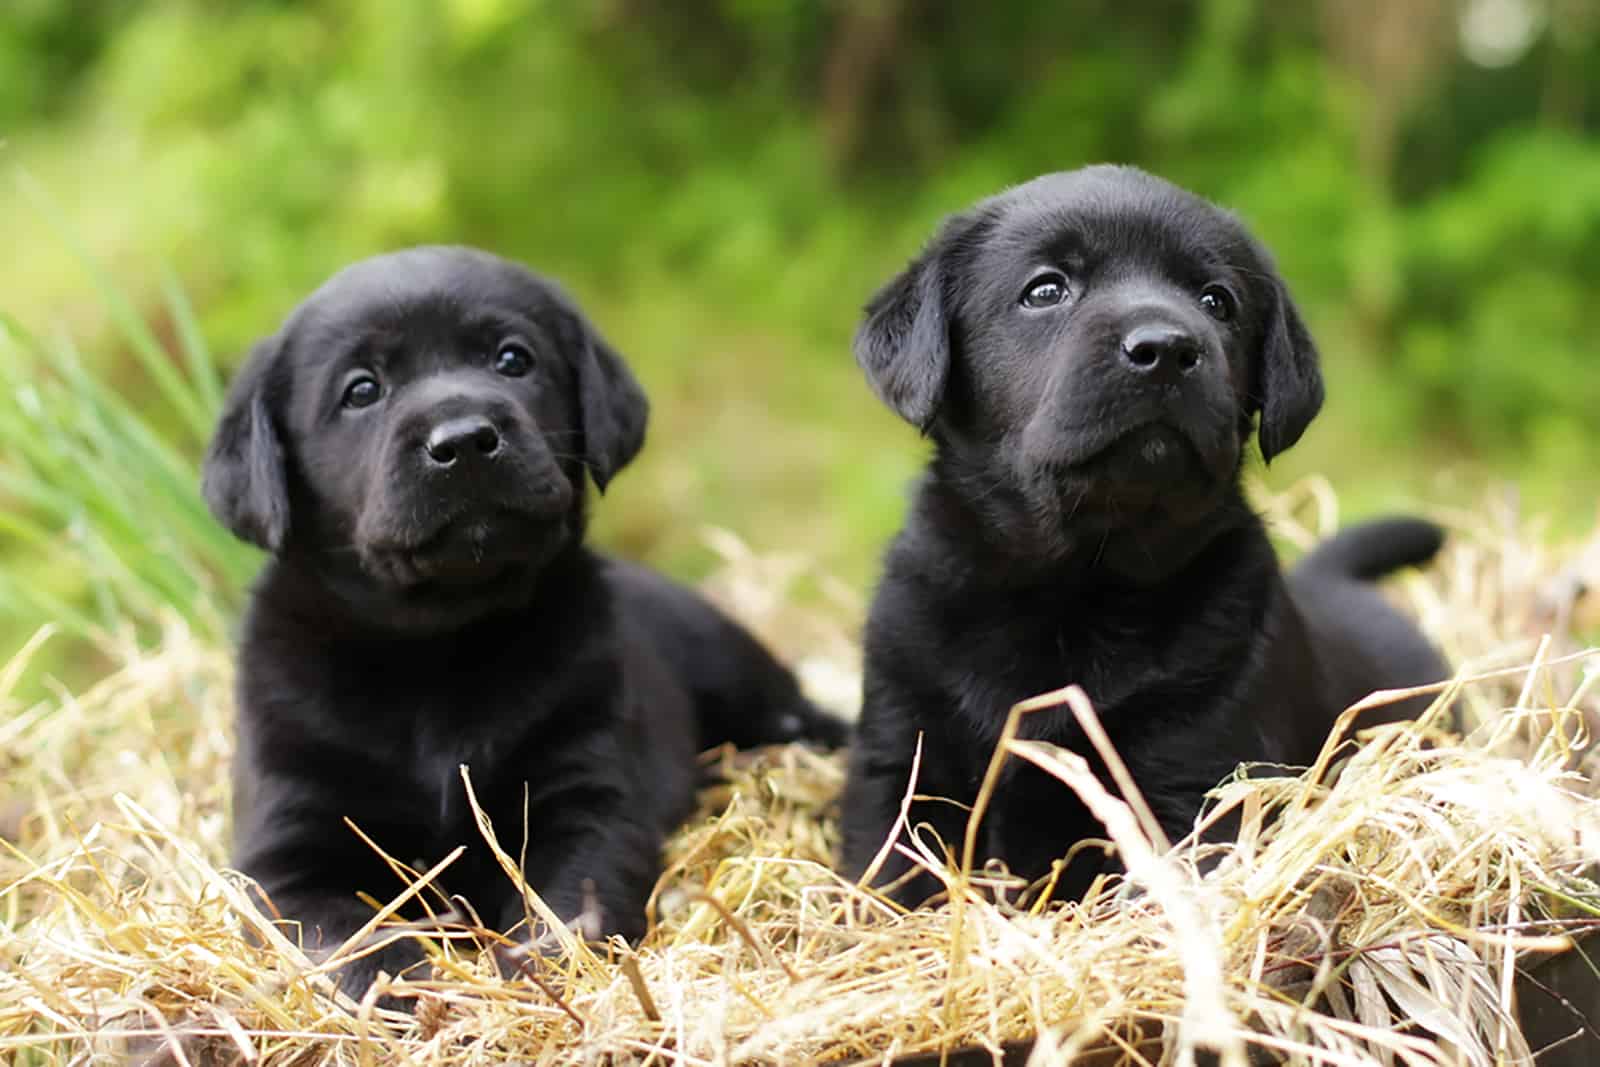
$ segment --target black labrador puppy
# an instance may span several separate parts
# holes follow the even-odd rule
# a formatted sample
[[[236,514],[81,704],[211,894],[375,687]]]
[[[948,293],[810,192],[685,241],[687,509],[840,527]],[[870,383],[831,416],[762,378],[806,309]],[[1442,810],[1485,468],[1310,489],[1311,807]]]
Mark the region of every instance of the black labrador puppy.
[[[934,440],[935,452],[888,558],[866,630],[864,703],[843,802],[843,867],[859,877],[892,832],[921,735],[919,797],[909,815],[956,848],[1008,711],[1019,699],[1080,683],[1165,831],[1175,839],[1191,831],[1205,794],[1244,762],[1312,763],[1339,712],[1372,690],[1443,680],[1449,671],[1428,642],[1367,583],[1396,567],[1427,561],[1441,544],[1441,530],[1423,520],[1395,519],[1345,530],[1283,578],[1262,523],[1242,498],[1237,478],[1256,416],[1265,460],[1294,445],[1320,408],[1324,394],[1314,345],[1267,253],[1231,215],[1164,181],[1129,167],[1100,166],[1036,178],[948,220],[924,252],[871,300],[854,353],[880,399]],[[980,854],[1033,881],[1102,828],[1062,783],[1013,759],[983,823]],[[1098,760],[1066,707],[1029,716],[1022,732]],[[879,876],[908,905],[927,899],[939,883],[894,853]],[[1106,864],[1098,850],[1080,849],[1055,890],[1075,897]],[[1416,701],[1363,722],[1418,713]]]
[[[252,595],[239,652],[235,862],[314,943],[334,947],[373,915],[357,892],[388,900],[402,887],[397,875],[344,824],[347,818],[400,861],[427,866],[462,844],[467,853],[442,875],[443,890],[463,896],[483,920],[507,930],[525,918],[524,902],[488,852],[474,823],[458,768],[464,764],[505,848],[522,856],[526,880],[564,921],[583,918],[583,934],[640,936],[664,834],[690,811],[698,751],[727,741],[742,746],[805,739],[840,744],[846,728],[805,701],[790,674],[754,638],[687,589],[584,547],[586,476],[602,490],[642,447],[647,400],[628,368],[558,287],[518,266],[472,248],[424,247],[366,260],[333,276],[253,351],[233,384],[204,465],[204,495],[214,514],[236,534],[272,553]],[[349,967],[348,985],[359,993],[381,965],[394,974],[421,956],[409,940]]]

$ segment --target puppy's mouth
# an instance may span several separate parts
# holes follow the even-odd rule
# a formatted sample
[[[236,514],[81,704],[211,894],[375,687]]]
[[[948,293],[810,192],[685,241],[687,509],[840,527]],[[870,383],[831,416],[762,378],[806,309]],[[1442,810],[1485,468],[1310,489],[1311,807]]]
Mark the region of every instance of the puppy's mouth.
[[[435,589],[454,593],[468,592],[506,582],[542,563],[564,536],[563,523],[514,511],[499,511],[489,515],[465,515],[447,522],[420,539],[403,543],[371,544],[362,554],[370,572],[408,591],[419,592]]]
[[[1119,436],[1104,449],[1077,467],[1093,469],[1095,475],[1114,484],[1147,487],[1153,489],[1174,488],[1191,482],[1206,469],[1195,443],[1180,430],[1166,423],[1152,422],[1135,428]]]
[[[1065,482],[1080,488],[1090,486],[1161,491],[1211,481],[1210,472],[1199,447],[1188,433],[1166,421],[1152,420],[1106,435],[1092,447],[1066,462],[1051,465],[1044,471],[1047,480]]]
[[[1231,479],[1231,468],[1223,470],[1222,457],[1212,456],[1187,430],[1159,418],[1108,432],[1091,447],[1062,462],[1040,464],[1029,471],[1027,495],[1041,518],[1048,522],[1117,528],[1183,523],[1212,509],[1219,501],[1219,491]]]

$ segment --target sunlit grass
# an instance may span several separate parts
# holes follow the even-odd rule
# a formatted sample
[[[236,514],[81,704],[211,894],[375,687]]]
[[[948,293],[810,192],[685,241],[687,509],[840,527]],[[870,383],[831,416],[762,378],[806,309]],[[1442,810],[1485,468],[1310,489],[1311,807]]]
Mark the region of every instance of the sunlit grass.
[[[1596,929],[1600,893],[1585,876],[1600,844],[1600,806],[1581,770],[1599,711],[1600,679],[1546,600],[1554,579],[1584,554],[1529,538],[1526,525],[1487,510],[1457,526],[1442,561],[1403,582],[1410,607],[1474,680],[1464,691],[1472,741],[1409,725],[1381,729],[1327,787],[1293,775],[1232,781],[1216,795],[1242,812],[1243,833],[1208,874],[1192,841],[1160,854],[1139,829],[1140,800],[1109,795],[1070,755],[1024,739],[1003,744],[997,759],[1030,759],[1061,775],[1102,817],[1142,891],[1100,883],[1080,906],[1043,911],[989,898],[1000,871],[967,869],[932,841],[918,856],[947,883],[957,904],[907,914],[831,872],[843,759],[795,746],[721,760],[722,781],[702,793],[700,812],[669,844],[651,932],[639,947],[582,948],[536,964],[537,981],[502,978],[471,923],[432,933],[429,969],[385,989],[416,1005],[409,1016],[346,1000],[326,984],[326,969],[251,906],[227,864],[231,664],[227,652],[173,618],[149,649],[124,648],[121,666],[98,683],[33,704],[7,698],[10,672],[0,666],[0,740],[13,760],[10,847],[0,844],[0,1053],[59,1063],[92,1054],[118,1059],[172,1042],[193,1062],[466,1064],[599,1062],[672,1064],[842,1062],[1044,1036],[1038,1063],[1070,1064],[1088,1050],[1123,1044],[1150,1062],[1171,1062],[1198,1041],[1240,1065],[1247,1050],[1283,1052],[1299,1063],[1521,1062],[1526,1046],[1510,1022],[1512,967]],[[1299,493],[1262,501],[1293,544],[1319,534]],[[738,558],[718,588],[760,591],[776,574],[756,558]],[[1081,693],[1056,695],[1092,719]],[[726,599],[742,615],[764,597]]]
[[[159,341],[126,292],[84,256],[86,274],[116,327],[105,342],[134,362],[140,387],[131,394],[116,390],[103,376],[104,360],[91,360],[65,332],[40,337],[12,315],[0,310],[0,499],[0,609],[14,633],[26,633],[48,621],[74,642],[101,646],[126,631],[153,636],[157,619],[176,611],[203,633],[221,638],[257,558],[211,519],[198,493],[196,460],[220,401],[221,377],[177,281],[166,279],[164,312],[175,328],[172,342]],[[22,187],[47,215],[55,210],[47,194],[23,180]],[[62,241],[72,242],[71,228],[58,219]]]

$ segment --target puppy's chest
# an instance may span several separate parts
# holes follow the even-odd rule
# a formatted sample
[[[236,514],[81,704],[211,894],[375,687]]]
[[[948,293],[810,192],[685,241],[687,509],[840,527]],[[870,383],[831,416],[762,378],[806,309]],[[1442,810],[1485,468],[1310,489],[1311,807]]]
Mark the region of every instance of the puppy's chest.
[[[414,793],[419,802],[419,814],[444,826],[462,822],[468,815],[463,771],[480,793],[489,778],[497,779],[510,750],[520,747],[520,737],[497,735],[473,728],[470,722],[456,727],[454,717],[422,716],[416,721],[409,738],[409,765]]]
[[[548,727],[554,713],[538,687],[530,685],[475,685],[470,675],[457,676],[449,685],[433,679],[404,679],[402,671],[389,684],[376,686],[367,693],[370,728],[380,737],[395,778],[394,805],[409,810],[414,821],[453,833],[472,824],[461,770],[464,765],[477,793],[499,787],[509,767],[516,766]]]
[[[947,675],[961,679],[959,686],[982,704],[1000,703],[1007,708],[1020,700],[1069,685],[1081,685],[1097,702],[1120,698],[1127,694],[1123,680],[1135,674],[1148,676],[1150,665],[1163,659],[1163,639],[1153,634],[1142,640],[1120,640],[1084,627],[1068,602],[1056,612],[1024,618],[994,617],[959,627],[951,633],[941,656]]]
[[[953,628],[938,660],[947,706],[959,707],[970,726],[990,745],[995,741],[1011,708],[1020,701],[1074,685],[1082,688],[1109,729],[1128,728],[1197,699],[1230,669],[1229,664],[1240,656],[1199,654],[1182,627],[1155,620],[1136,626],[1094,607],[1063,600],[1050,611],[994,617]],[[1032,712],[1023,723],[1023,735],[1068,743],[1082,736],[1068,707]]]

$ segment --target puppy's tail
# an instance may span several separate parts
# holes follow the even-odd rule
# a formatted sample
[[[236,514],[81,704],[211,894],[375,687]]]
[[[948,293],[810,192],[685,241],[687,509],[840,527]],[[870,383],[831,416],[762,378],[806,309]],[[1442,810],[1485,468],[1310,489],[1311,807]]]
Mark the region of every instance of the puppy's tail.
[[[1432,559],[1443,544],[1446,532],[1437,524],[1421,518],[1396,516],[1359,523],[1341,530],[1317,546],[1298,563],[1295,570],[1308,576],[1374,581],[1401,567],[1422,565]]]

